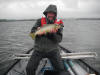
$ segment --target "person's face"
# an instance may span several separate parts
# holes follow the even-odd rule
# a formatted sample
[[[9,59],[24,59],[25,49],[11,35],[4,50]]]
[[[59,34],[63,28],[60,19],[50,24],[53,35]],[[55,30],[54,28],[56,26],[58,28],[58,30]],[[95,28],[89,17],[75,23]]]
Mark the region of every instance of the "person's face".
[[[49,20],[53,20],[55,16],[55,13],[51,12],[49,12],[47,13],[47,17]]]

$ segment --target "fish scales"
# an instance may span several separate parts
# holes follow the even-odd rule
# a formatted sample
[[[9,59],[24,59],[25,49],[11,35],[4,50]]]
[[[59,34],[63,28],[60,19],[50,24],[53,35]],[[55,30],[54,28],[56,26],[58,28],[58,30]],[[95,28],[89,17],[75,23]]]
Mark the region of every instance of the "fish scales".
[[[51,29],[58,29],[62,26],[55,24],[46,24],[34,33],[30,33],[30,35],[32,38],[33,40],[35,37],[35,36],[43,32],[47,33],[50,32]]]

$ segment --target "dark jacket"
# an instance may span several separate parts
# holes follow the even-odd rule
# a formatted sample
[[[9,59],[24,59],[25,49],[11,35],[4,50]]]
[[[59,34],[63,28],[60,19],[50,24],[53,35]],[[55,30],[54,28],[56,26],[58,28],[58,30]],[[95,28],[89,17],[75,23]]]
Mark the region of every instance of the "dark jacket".
[[[44,35],[40,35],[42,36],[38,35],[36,36],[34,46],[35,50],[41,51],[42,53],[42,51],[47,52],[49,52],[53,50],[58,50],[58,44],[61,42],[62,38],[62,34],[63,28],[61,28],[55,33],[48,33]],[[57,15],[57,10],[55,6],[54,5],[51,5],[43,12],[45,16],[47,12],[51,11],[56,13]],[[41,19],[38,19],[34,26],[33,27],[31,31],[31,33],[33,33],[38,29],[36,28],[41,27]],[[47,19],[47,24],[52,24],[54,23],[50,23]],[[49,11],[49,9],[50,9],[50,10]]]

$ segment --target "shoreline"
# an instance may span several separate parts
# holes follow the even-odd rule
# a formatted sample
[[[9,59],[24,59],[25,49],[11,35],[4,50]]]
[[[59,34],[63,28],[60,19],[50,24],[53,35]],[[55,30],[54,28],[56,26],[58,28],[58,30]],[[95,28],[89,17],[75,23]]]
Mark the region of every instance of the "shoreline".
[[[36,21],[38,19],[0,19],[0,22],[9,22],[22,21]],[[63,18],[65,19],[61,19],[64,20],[100,20],[100,18]]]

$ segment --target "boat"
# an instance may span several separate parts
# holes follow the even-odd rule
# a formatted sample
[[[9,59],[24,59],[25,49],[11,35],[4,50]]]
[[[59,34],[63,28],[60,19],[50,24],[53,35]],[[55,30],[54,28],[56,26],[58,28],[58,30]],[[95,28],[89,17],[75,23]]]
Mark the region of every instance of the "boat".
[[[64,48],[61,48],[61,55],[63,60],[62,60],[64,64],[66,71],[70,73],[70,75],[91,75],[87,70],[82,67],[83,66],[79,64],[80,60],[79,62],[80,59],[89,58],[94,58],[98,55],[94,52],[88,52],[74,53],[68,53],[70,52],[66,50],[65,52]],[[25,54],[17,54],[13,55],[13,59],[18,61],[17,62],[17,63],[12,66],[13,67],[9,69],[8,72],[7,71],[5,75],[26,75],[26,67],[29,59],[33,51],[34,51],[32,47],[32,49],[30,51]],[[49,60],[50,59],[45,58],[42,60],[41,61],[38,68],[36,72],[36,75],[49,75],[45,72],[49,71],[53,71],[53,68]],[[96,75],[95,72],[94,75]]]

